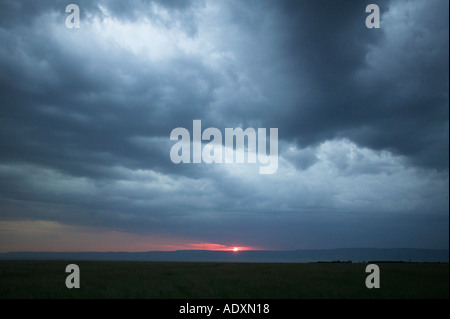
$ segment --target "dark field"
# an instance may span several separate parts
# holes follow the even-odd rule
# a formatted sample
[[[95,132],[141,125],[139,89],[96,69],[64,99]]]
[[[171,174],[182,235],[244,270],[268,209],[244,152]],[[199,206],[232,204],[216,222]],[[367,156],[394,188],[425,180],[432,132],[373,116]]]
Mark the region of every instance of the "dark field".
[[[162,298],[175,299],[194,298],[222,299],[247,298],[282,299],[301,298],[449,298],[449,264],[380,263],[381,277],[381,289],[367,289],[365,285],[366,274],[365,270],[366,264],[315,263],[305,264],[195,263],[118,262],[75,262],[80,268],[81,288],[68,290],[65,285],[66,274],[64,269],[71,262],[37,261],[28,262],[22,261],[2,261],[0,265],[0,298]]]

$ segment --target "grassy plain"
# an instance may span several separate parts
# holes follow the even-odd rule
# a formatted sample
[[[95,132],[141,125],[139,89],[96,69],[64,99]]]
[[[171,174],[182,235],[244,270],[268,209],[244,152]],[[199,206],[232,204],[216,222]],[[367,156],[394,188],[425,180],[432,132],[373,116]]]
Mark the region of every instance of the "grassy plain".
[[[366,264],[315,263],[299,264],[245,263],[171,263],[157,262],[75,262],[80,268],[81,288],[68,290],[65,285],[65,266],[73,262],[48,261],[0,261],[0,298],[141,298],[164,299],[245,299],[249,298],[268,299],[337,298],[449,298],[449,264],[391,263],[380,263],[381,277],[381,289],[367,289],[365,285],[366,274],[365,270]]]

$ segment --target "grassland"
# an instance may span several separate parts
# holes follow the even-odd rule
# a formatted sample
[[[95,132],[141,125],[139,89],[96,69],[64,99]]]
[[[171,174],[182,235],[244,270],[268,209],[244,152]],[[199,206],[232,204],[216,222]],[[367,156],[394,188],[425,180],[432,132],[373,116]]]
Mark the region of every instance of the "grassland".
[[[2,261],[0,265],[0,298],[148,298],[163,299],[206,298],[210,299],[249,298],[280,299],[311,298],[449,298],[449,264],[433,264],[397,263],[379,264],[381,271],[381,289],[367,289],[365,285],[365,264],[314,263],[308,264],[194,263],[112,262],[74,262],[80,267],[81,288],[68,290],[65,285],[65,268],[70,262],[40,261]]]

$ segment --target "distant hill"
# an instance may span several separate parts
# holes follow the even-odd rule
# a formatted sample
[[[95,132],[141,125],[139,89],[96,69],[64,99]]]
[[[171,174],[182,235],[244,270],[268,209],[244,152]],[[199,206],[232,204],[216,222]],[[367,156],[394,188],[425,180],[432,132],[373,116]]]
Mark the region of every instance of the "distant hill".
[[[191,262],[277,262],[290,263],[323,262],[344,261],[361,262],[376,261],[380,262],[387,261],[410,262],[449,262],[449,250],[409,249],[374,249],[356,248],[354,249],[305,250],[283,251],[267,251],[259,250],[234,252],[228,251],[190,250],[170,251],[155,251],[134,253],[126,252],[80,252],[76,253],[70,252],[16,252],[0,253],[0,260],[61,260],[84,261],[168,261]]]

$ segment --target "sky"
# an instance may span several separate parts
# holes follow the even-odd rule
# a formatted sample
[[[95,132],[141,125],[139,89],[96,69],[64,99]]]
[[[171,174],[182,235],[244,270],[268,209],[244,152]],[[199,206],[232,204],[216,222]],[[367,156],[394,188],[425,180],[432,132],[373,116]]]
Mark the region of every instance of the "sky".
[[[344,0],[340,1],[284,0],[142,0],[0,1],[0,251],[136,251],[194,249],[259,249],[276,250],[365,247],[449,249],[449,2],[445,0]],[[258,163],[174,164],[169,153],[176,142],[170,139],[171,131],[180,127],[192,132],[194,120],[201,120],[203,128],[268,128],[278,128],[278,169],[274,174],[260,175]],[[372,2],[379,6],[381,13],[380,29],[367,29],[365,7]],[[72,2],[80,7],[80,28],[67,28],[65,7]]]

